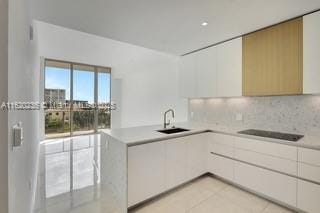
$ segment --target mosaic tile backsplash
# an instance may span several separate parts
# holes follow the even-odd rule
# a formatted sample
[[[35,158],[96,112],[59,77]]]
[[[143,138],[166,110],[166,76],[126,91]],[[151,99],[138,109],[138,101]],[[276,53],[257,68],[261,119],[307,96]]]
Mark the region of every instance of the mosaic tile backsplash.
[[[193,99],[189,100],[189,121],[202,122],[226,126],[237,127],[245,129],[252,128],[266,130],[297,133],[305,134],[320,135],[320,95],[303,95],[299,96],[284,96],[262,97],[221,98],[213,99]],[[237,120],[236,118],[240,119],[242,113],[242,120]]]

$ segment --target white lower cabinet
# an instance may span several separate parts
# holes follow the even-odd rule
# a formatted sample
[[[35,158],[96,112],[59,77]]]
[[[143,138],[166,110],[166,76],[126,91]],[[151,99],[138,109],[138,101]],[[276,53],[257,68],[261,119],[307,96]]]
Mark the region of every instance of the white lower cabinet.
[[[235,183],[274,199],[296,208],[297,179],[288,175],[282,174],[281,172],[287,173],[293,175],[297,175],[297,148],[280,144],[270,143],[262,141],[243,138],[220,134],[212,133],[208,142],[208,170],[213,174],[231,181]],[[266,169],[258,167],[260,166],[266,168]]]
[[[165,143],[161,142],[154,142],[156,143],[151,143],[129,147],[128,150],[128,207],[132,206],[147,199],[152,197],[164,191],[165,191],[165,151]]]
[[[234,179],[234,160],[229,159],[221,156],[209,153],[208,156],[208,171],[211,173],[228,180],[233,181]]]
[[[298,148],[298,177],[305,180],[298,179],[298,208],[304,211],[312,213],[316,213],[320,212],[320,184],[315,184],[320,182],[320,150],[315,150],[303,148]],[[310,180],[312,182],[306,181],[306,180]]]
[[[295,208],[297,203],[296,197],[297,193],[297,178],[295,178],[275,172],[235,161],[235,165],[234,176],[234,181],[238,184],[260,193],[274,199],[289,205]]]
[[[205,153],[206,153],[208,149],[207,146],[207,137],[209,133],[202,133],[204,134],[199,134],[193,135],[186,137],[187,139],[187,179],[190,180],[199,176],[207,172],[206,160],[207,156]]]
[[[235,148],[254,152],[258,153],[272,156],[289,160],[297,162],[297,147],[282,144],[263,141],[255,139],[250,139],[242,137],[236,137],[235,142]]]
[[[316,150],[304,148],[300,148],[299,146],[298,151],[298,162],[304,163],[320,167],[320,150]]]
[[[210,134],[208,137],[208,150],[209,154],[211,152],[222,155],[230,157],[234,157],[234,137],[232,136],[221,134],[210,133]]]
[[[156,142],[134,146],[128,148],[128,206],[130,207],[162,193],[163,192],[173,188],[199,176],[207,172],[206,162],[207,140],[207,133],[204,133]]]
[[[208,141],[207,162],[207,170],[211,173],[218,176],[228,180],[233,181],[234,173],[234,162],[232,159],[226,158],[229,157],[233,158],[234,156],[234,137],[229,135],[211,133],[208,137]],[[227,156],[228,157],[223,157],[223,156]]]
[[[320,183],[320,168],[319,166],[315,166],[310,164],[300,163],[299,161],[298,166],[298,177],[308,180],[314,181],[315,182]]]
[[[234,158],[238,160],[251,163],[255,165],[262,166],[262,167],[277,171],[296,176],[297,174],[297,162],[295,161],[273,156],[245,150],[241,149],[235,149],[235,151]]]
[[[157,142],[134,146],[128,148],[128,206],[130,207],[162,193],[208,172],[225,179],[287,205],[312,213],[316,213],[320,212],[320,185],[314,182],[320,182],[319,151],[293,147],[278,144],[245,139],[232,136],[215,133],[201,133]],[[299,178],[293,177],[297,175]],[[287,175],[283,173],[292,174]]]
[[[187,181],[187,146],[186,137],[181,137],[183,138],[179,138],[166,141],[166,171],[165,173],[166,189],[169,189],[181,184]]]
[[[319,185],[309,182],[301,180],[298,180],[298,194],[297,207],[302,210],[309,213],[319,213],[320,211],[320,185]]]

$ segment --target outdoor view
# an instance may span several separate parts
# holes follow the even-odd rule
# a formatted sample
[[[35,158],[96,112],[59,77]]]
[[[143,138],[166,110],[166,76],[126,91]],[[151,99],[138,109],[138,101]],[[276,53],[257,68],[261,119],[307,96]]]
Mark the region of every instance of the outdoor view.
[[[44,98],[47,107],[45,113],[45,133],[47,137],[59,137],[82,134],[85,134],[97,131],[98,129],[110,127],[110,94],[111,76],[109,68],[75,64],[50,60],[46,60],[45,73],[45,87]]]

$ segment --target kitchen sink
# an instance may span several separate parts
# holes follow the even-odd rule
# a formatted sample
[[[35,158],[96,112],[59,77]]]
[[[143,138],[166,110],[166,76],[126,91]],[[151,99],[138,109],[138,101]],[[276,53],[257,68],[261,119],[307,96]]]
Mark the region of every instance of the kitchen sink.
[[[171,134],[183,132],[189,131],[191,130],[180,128],[169,128],[171,129],[166,129],[158,130],[156,131],[166,134]]]

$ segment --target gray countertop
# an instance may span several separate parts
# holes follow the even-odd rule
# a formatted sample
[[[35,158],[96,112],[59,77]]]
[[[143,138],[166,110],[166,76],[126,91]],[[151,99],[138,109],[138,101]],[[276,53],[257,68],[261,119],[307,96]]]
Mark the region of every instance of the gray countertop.
[[[204,123],[185,122],[181,123],[175,123],[174,126],[189,129],[190,131],[172,134],[165,134],[156,131],[164,128],[161,125],[143,126],[127,128],[111,129],[106,130],[102,130],[102,132],[119,141],[126,144],[127,146],[131,146],[174,138],[180,137],[207,132],[213,132],[235,136],[253,139],[257,139],[262,141],[285,144],[287,145],[307,148],[320,150],[320,135],[306,135],[301,139],[297,142],[267,138],[255,136],[245,135],[237,133],[237,132],[245,129],[242,129],[224,126]]]

